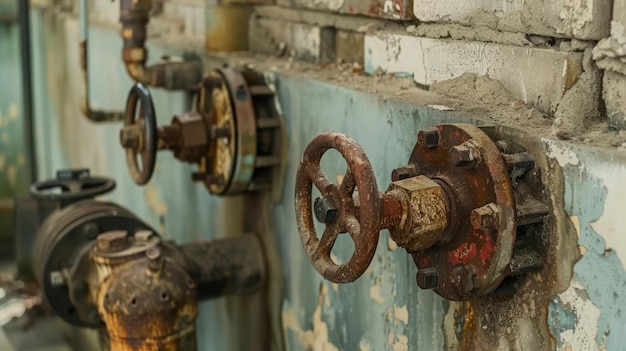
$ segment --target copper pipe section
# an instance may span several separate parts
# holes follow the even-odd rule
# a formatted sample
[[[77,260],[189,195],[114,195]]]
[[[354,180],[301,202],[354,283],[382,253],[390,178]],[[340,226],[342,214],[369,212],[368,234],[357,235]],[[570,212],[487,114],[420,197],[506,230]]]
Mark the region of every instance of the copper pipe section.
[[[88,4],[89,0],[80,0],[80,9],[81,39],[79,45],[79,49],[81,72],[84,89],[84,94],[82,98],[81,107],[82,114],[88,119],[93,122],[113,122],[123,120],[123,111],[93,110],[90,105],[88,63],[88,33],[89,13]]]
[[[192,89],[200,82],[202,70],[200,60],[165,60],[147,68],[146,63],[148,56],[148,51],[145,47],[151,4],[151,0],[120,0],[120,21],[122,25],[121,36],[123,40],[122,59],[131,78],[140,83],[149,86],[175,90],[182,89]]]
[[[122,111],[115,111],[95,110],[91,108],[89,100],[89,80],[88,75],[87,52],[87,41],[83,40],[80,44],[80,54],[82,77],[83,79],[84,93],[81,105],[81,110],[84,116],[92,122],[114,122],[123,120],[124,116]]]

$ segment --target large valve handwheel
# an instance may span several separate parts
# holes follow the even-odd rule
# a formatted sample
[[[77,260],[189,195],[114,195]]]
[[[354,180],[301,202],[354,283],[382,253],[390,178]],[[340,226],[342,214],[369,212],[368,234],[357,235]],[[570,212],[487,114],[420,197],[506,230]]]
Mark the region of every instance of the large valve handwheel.
[[[116,183],[113,179],[102,177],[91,177],[88,169],[68,169],[59,171],[58,170],[56,179],[51,179],[41,182],[33,184],[30,188],[30,195],[36,198],[52,201],[59,201],[65,205],[74,202],[91,198],[112,191],[115,187]]]
[[[336,283],[352,282],[362,275],[370,264],[375,252],[382,224],[383,212],[382,202],[371,165],[362,148],[352,139],[342,133],[323,133],[314,138],[308,145],[303,154],[296,176],[295,203],[296,219],[301,239],[311,263],[324,278]],[[320,167],[320,160],[324,153],[331,148],[341,153],[348,165],[348,169],[340,184],[332,184]],[[331,257],[331,252],[339,233],[348,233],[354,243],[354,253],[348,261],[342,264],[335,263]],[[326,227],[321,237],[317,235],[313,221],[313,210],[318,220],[325,223]],[[313,183],[323,196],[315,200],[316,205],[312,206],[312,187]],[[356,189],[358,193],[358,204],[353,196]]]
[[[149,181],[153,173],[155,165],[157,148],[157,124],[153,102],[150,91],[139,82],[130,89],[127,99],[124,122],[124,126],[120,133],[120,141],[125,150],[129,170],[131,177],[136,184],[143,185]],[[136,107],[138,102],[140,103],[139,108]],[[137,161],[139,156],[141,162]]]

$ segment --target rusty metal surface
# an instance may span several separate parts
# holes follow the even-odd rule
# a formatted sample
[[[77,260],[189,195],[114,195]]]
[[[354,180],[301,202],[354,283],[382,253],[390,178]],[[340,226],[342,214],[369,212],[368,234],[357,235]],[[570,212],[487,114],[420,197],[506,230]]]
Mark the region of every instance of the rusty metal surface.
[[[176,350],[195,350],[197,346],[196,339],[195,321],[198,312],[195,282],[177,262],[161,255],[159,248],[155,247],[147,251],[143,258],[131,260],[113,269],[113,271],[98,289],[97,299],[98,309],[106,327],[111,351]]]
[[[83,319],[70,299],[66,281],[56,279],[63,270],[69,270],[75,262],[78,253],[95,240],[97,235],[102,231],[122,229],[144,229],[149,227],[124,208],[111,203],[91,201],[87,200],[72,204],[61,210],[53,212],[42,224],[38,231],[33,250],[35,273],[38,280],[44,289],[46,300],[59,316],[69,323],[80,326],[91,325]]]
[[[455,233],[449,242],[443,245],[436,245],[426,250],[414,253],[413,258],[419,269],[436,269],[439,277],[435,292],[453,301],[487,295],[498,287],[507,274],[508,265],[511,259],[516,236],[516,215],[513,189],[507,167],[499,151],[491,139],[477,127],[469,125],[442,124],[437,126],[438,132],[438,144],[427,143],[426,134],[421,134],[408,162],[415,167],[417,173],[446,184],[455,201],[455,214],[457,221],[450,224],[447,229]]]
[[[235,237],[215,240],[199,243],[190,243],[180,247],[182,255],[189,259],[190,266],[189,270],[197,285],[197,295],[199,301],[223,296],[242,295],[248,295],[258,292],[266,277],[263,249],[257,237],[250,233]]]
[[[199,171],[195,178],[204,182],[208,190],[214,194],[222,194],[226,192],[234,171],[234,164],[237,157],[237,138],[235,113],[230,101],[228,85],[224,83],[224,77],[217,71],[211,71],[203,80],[197,104],[197,110],[204,114],[206,125],[205,130],[210,136],[207,154],[200,162]],[[219,130],[223,133],[214,134],[214,130]]]
[[[236,134],[235,140],[230,142],[236,142],[237,151],[231,178],[229,179],[228,192],[235,193],[246,191],[255,169],[255,161],[257,153],[257,140],[256,125],[251,93],[248,85],[243,76],[238,72],[232,69],[218,69],[217,71],[223,76],[224,82],[228,89],[230,101],[235,118]]]
[[[383,206],[379,193],[372,167],[363,149],[352,139],[342,133],[323,133],[314,138],[308,145],[304,152],[297,172],[295,200],[296,220],[301,239],[309,259],[317,271],[328,280],[338,283],[344,283],[353,281],[363,274],[373,258],[382,224]],[[316,187],[324,197],[330,197],[337,211],[336,216],[327,222],[321,239],[316,232],[313,221],[312,194],[312,184]],[[332,184],[320,166],[320,161],[324,153],[331,148],[339,151],[349,165],[341,184]],[[355,248],[352,256],[346,263],[336,264],[331,257],[331,252],[339,233],[349,233]],[[353,199],[354,187],[358,188],[359,206]]]
[[[390,227],[390,234],[394,241],[409,252],[413,252],[429,248],[437,242],[448,224],[447,207],[447,199],[441,186],[432,180],[424,176],[418,176],[398,180],[391,183],[386,193],[401,199],[404,204],[402,210],[404,214],[400,223]]]
[[[120,133],[120,142],[125,150],[127,163],[132,180],[139,185],[146,184],[150,179],[154,170],[156,160],[157,144],[157,131],[155,111],[150,91],[140,83],[136,83],[130,90],[127,98],[124,122],[124,126]],[[141,168],[137,160],[138,155],[141,159]],[[136,108],[139,101],[139,109]]]
[[[149,68],[145,66],[148,56],[148,51],[145,47],[147,35],[147,26],[150,16],[151,0],[120,0],[120,21],[122,25],[121,35],[123,42],[122,56],[127,72],[136,82],[151,86],[169,89],[182,89],[187,90],[194,89],[202,77],[202,68],[200,60],[191,57],[182,60],[171,60],[167,58]]]

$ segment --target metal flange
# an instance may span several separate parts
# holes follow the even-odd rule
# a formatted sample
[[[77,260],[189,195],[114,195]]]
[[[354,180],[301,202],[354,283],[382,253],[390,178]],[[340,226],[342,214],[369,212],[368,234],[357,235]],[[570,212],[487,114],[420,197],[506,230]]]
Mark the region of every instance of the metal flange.
[[[418,134],[418,142],[410,157],[408,165],[415,173],[429,178],[439,183],[448,195],[449,203],[448,213],[449,223],[436,244],[430,247],[413,253],[414,260],[419,270],[425,270],[430,277],[437,275],[437,284],[432,288],[440,295],[453,301],[487,295],[496,289],[507,275],[507,268],[511,260],[516,234],[516,215],[514,194],[507,166],[494,142],[478,127],[465,124],[442,124],[435,128],[422,131]]]
[[[151,230],[148,225],[124,208],[112,203],[91,201],[82,201],[66,207],[61,210],[53,212],[40,226],[35,240],[33,253],[35,274],[43,289],[44,295],[48,303],[57,314],[68,323],[79,326],[93,326],[98,319],[88,315],[84,309],[78,309],[69,296],[74,292],[68,292],[70,276],[70,271],[79,259],[81,252],[93,246],[99,233],[107,231],[120,230],[126,230],[132,232],[143,230]],[[87,288],[84,283],[72,285],[73,289]]]

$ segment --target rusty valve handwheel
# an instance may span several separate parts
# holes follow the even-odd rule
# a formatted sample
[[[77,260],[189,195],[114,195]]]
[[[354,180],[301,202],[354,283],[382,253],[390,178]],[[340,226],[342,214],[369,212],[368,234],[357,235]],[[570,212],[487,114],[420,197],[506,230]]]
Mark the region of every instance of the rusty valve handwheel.
[[[127,99],[124,122],[124,126],[120,133],[120,141],[125,150],[129,172],[134,182],[139,185],[145,185],[150,179],[154,170],[157,150],[157,129],[155,111],[150,91],[139,82],[130,89]],[[136,119],[137,107],[138,102],[140,103],[139,108],[139,115]],[[141,169],[137,159],[137,155],[141,157]]]
[[[319,135],[312,140],[304,151],[297,173],[295,199],[296,217],[299,233],[309,259],[317,271],[326,279],[336,283],[345,283],[354,281],[364,273],[373,258],[382,224],[383,206],[372,167],[362,148],[352,139],[342,133],[325,133]],[[330,182],[320,167],[320,160],[324,153],[331,148],[339,151],[348,164],[348,169],[343,179],[339,185]],[[331,252],[338,234],[348,232],[354,243],[355,250],[351,258],[343,264],[337,264],[331,258]],[[315,200],[314,210],[317,219],[327,225],[323,233],[319,239],[313,224],[312,191],[313,183],[323,196]],[[358,205],[352,197],[356,186],[358,190]]]

